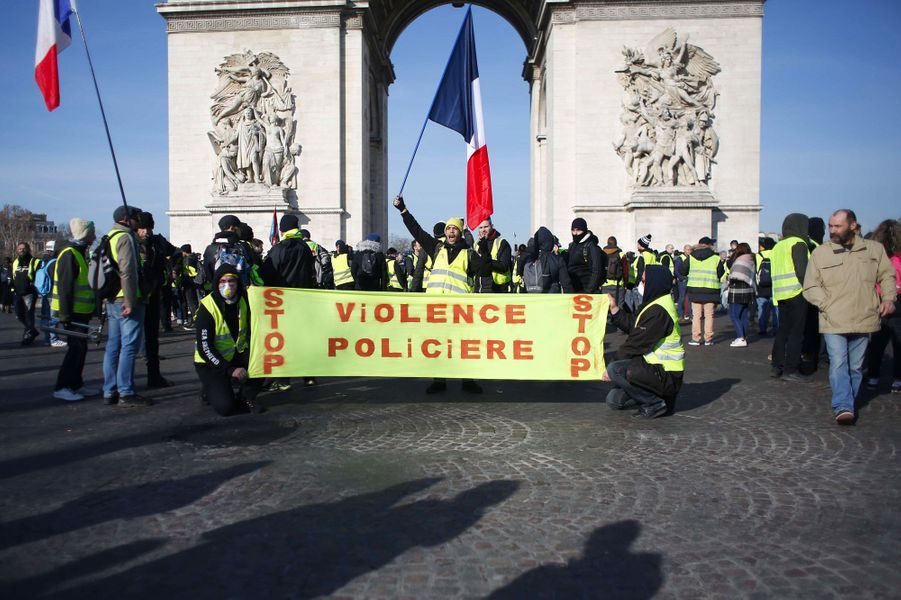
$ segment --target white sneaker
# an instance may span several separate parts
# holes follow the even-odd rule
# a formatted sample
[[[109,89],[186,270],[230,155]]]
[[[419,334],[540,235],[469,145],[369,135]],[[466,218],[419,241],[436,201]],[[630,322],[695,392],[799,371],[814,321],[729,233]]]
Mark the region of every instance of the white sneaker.
[[[63,400],[71,402],[83,400],[84,396],[68,388],[64,388],[54,392],[53,395],[54,398]]]
[[[58,339],[49,344],[53,347],[59,348],[63,347],[67,347],[67,342],[60,339]]]
[[[77,390],[76,393],[85,397],[91,397],[99,395],[101,392],[99,389],[87,387],[88,386],[83,386]]]
[[[176,319],[176,324],[178,325],[182,325],[183,322],[182,319]]]
[[[747,342],[745,338],[738,338],[736,339],[730,343],[730,347],[747,347]]]

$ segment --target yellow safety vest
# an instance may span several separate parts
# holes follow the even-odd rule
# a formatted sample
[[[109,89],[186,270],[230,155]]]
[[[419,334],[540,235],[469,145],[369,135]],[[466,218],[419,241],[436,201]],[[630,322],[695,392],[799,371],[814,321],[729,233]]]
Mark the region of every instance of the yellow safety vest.
[[[667,266],[670,271],[672,276],[675,277],[674,257],[668,254],[669,253],[664,253],[660,260],[659,264],[663,265],[663,259],[668,259],[668,264]]]
[[[116,264],[119,270],[118,252],[115,238],[121,235],[126,235],[125,231],[114,229],[107,234],[109,240],[110,248],[113,260]],[[142,299],[142,293],[140,287],[141,270],[142,260],[137,249],[137,245],[135,242],[133,250],[138,264],[137,273],[137,280],[135,281],[136,295],[138,299]],[[120,298],[124,297],[124,291],[120,285],[120,289],[115,298]]]
[[[655,255],[649,251],[644,251],[635,257],[631,266],[632,270],[630,272],[630,282],[634,283],[637,277],[638,263],[639,258],[644,258],[645,268],[649,265],[659,264]]]
[[[492,271],[492,277],[494,284],[501,286],[509,284],[512,278],[509,271],[501,273]],[[499,251],[501,246],[502,238],[496,237],[492,245],[491,253],[490,253],[492,260],[498,260]]]
[[[60,260],[66,252],[70,252],[74,255],[78,268],[74,289],[74,300],[72,310],[75,314],[87,315],[94,314],[96,307],[95,295],[89,284],[87,263],[84,257],[80,252],[69,246],[62,250],[53,266],[53,281],[50,306],[53,314],[58,314],[60,307],[58,285],[57,268]]]
[[[348,260],[348,253],[344,253],[338,255],[332,259],[333,270],[334,274],[334,282],[336,287],[354,282]]]
[[[518,273],[519,269],[519,262],[523,259],[520,257],[515,257],[513,263],[512,279],[513,287],[513,291],[516,293],[521,293],[522,289],[523,281],[523,277]]]
[[[687,279],[687,287],[708,289],[720,291],[720,283],[716,274],[720,260],[718,255],[715,254],[703,260],[699,260],[691,256],[688,257],[689,265],[689,271]]]
[[[461,250],[453,262],[448,262],[449,250],[442,244],[437,252],[426,289],[426,293],[437,294],[462,294],[471,293],[473,288],[472,282],[468,275],[469,253],[468,249]]]
[[[774,303],[792,298],[802,293],[803,287],[796,274],[792,254],[792,249],[795,244],[802,244],[809,258],[809,248],[804,240],[798,237],[788,237],[777,243],[772,252],[771,259],[771,273],[773,284],[773,297]]]
[[[403,290],[404,289],[397,276],[396,271],[396,259],[390,259],[387,261],[388,283],[388,287],[391,289]]]
[[[422,287],[423,291],[427,289],[434,261],[432,256],[428,255],[427,254],[423,272]]]
[[[770,259],[772,250],[761,249],[755,256],[755,267],[757,272],[759,272],[763,259]]]
[[[232,336],[227,324],[214,300],[213,295],[209,294],[202,299],[200,303],[214,318],[215,328],[213,345],[226,361],[232,361],[237,353],[242,353],[248,348],[248,338],[249,308],[246,300],[243,296],[238,300],[239,322],[239,331],[236,341]],[[202,363],[206,362],[200,353],[199,348],[195,348],[194,363]]]
[[[649,364],[660,364],[667,372],[684,372],[684,349],[681,339],[681,330],[679,324],[674,300],[670,294],[666,294],[656,299],[643,308],[636,319],[635,326],[637,327],[647,309],[653,306],[660,306],[665,309],[673,324],[673,330],[669,335],[656,343],[652,350],[644,355],[645,361]]]
[[[28,274],[28,278],[30,281],[34,282],[36,271],[40,262],[36,257],[31,257],[29,264]],[[12,264],[12,269],[14,274],[18,270],[19,264],[19,258],[17,257]]]

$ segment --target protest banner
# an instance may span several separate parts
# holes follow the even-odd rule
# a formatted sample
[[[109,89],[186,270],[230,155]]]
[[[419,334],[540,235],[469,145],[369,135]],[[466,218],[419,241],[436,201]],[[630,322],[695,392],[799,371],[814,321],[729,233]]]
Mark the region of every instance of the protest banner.
[[[270,288],[253,286],[248,291],[251,314],[251,350],[249,372],[251,377],[340,376],[427,377],[527,380],[599,380],[604,370],[603,341],[608,305],[607,295],[521,294],[489,294],[447,295]]]

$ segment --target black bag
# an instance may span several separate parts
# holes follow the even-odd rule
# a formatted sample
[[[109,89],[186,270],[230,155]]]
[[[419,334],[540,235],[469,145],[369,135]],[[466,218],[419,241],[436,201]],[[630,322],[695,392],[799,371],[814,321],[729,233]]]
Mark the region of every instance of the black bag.
[[[98,298],[110,300],[116,296],[121,288],[121,281],[117,264],[113,259],[111,248],[111,241],[109,235],[104,235],[101,239],[98,247],[91,256],[88,268],[88,277],[90,286]]]
[[[608,281],[621,280],[623,277],[623,267],[622,262],[620,259],[620,254],[618,253],[612,255],[608,255],[607,268],[607,274],[606,278]]]
[[[368,277],[375,277],[375,253],[367,250],[361,252],[361,267],[362,273]]]

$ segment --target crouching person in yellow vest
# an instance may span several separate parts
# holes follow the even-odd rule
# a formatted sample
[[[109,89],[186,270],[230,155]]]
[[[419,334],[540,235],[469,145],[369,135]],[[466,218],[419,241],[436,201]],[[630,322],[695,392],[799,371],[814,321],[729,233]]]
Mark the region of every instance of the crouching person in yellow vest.
[[[211,405],[219,415],[228,416],[243,412],[261,413],[265,410],[256,399],[263,383],[263,379],[249,379],[247,370],[249,358],[250,326],[249,306],[237,271],[233,265],[223,264],[214,273],[212,290],[200,303],[195,320],[196,338],[196,348],[194,358],[195,368],[202,385],[202,402]]]
[[[463,236],[464,225],[463,218],[448,218],[444,229],[445,239],[441,240],[426,233],[407,210],[403,198],[396,196],[392,203],[400,211],[404,223],[413,238],[421,244],[423,249],[432,259],[433,263],[425,291],[428,294],[466,294],[473,293],[473,279],[483,266],[483,259],[468,246]],[[444,379],[436,378],[425,391],[429,394],[446,391],[446,383]],[[482,389],[474,380],[466,379],[462,381],[462,391],[470,393],[482,393]]]
[[[616,410],[639,408],[635,415],[654,419],[672,410],[683,381],[684,365],[684,349],[675,304],[671,294],[672,276],[667,268],[659,265],[647,265],[643,271],[644,294],[642,303],[634,315],[619,308],[614,297],[610,294],[610,313],[614,324],[629,335],[617,352],[617,360],[608,364],[602,379],[612,382],[613,386],[606,399],[608,406]]]

